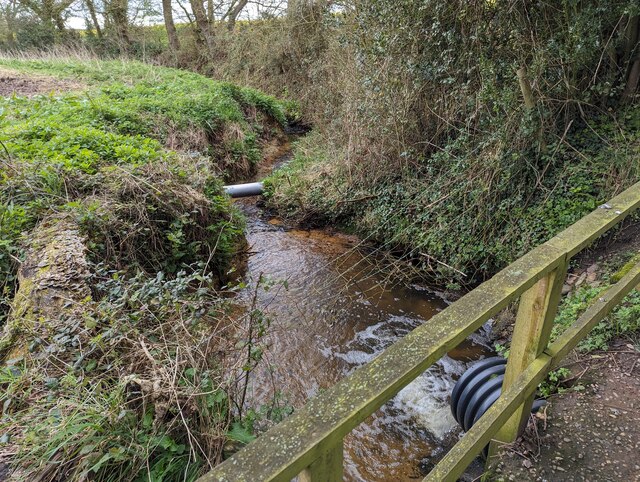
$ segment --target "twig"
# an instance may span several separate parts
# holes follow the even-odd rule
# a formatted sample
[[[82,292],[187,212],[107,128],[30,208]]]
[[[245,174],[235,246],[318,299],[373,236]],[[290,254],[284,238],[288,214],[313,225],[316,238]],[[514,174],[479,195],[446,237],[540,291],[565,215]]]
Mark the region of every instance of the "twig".
[[[8,149],[5,144],[2,140],[0,140],[0,144],[5,152],[9,161],[13,162],[13,159]]]
[[[465,277],[467,276],[466,274],[459,270],[449,265],[448,264],[437,259],[432,256],[425,253],[419,253],[423,256],[431,260],[435,261],[435,262],[444,266],[460,274]]]
[[[346,200],[341,200],[337,201],[336,205],[341,205],[339,204],[346,203],[357,202],[375,198],[379,196],[377,195],[367,195],[359,198],[348,199]]]
[[[588,365],[579,375],[569,378],[562,380],[562,383],[566,383],[574,380],[578,381],[587,371],[590,367]]]
[[[139,342],[143,350],[143,351],[147,357],[151,362],[154,366],[156,364],[156,360],[153,358],[148,349],[142,337],[140,337]]]
[[[621,407],[616,405],[610,404],[601,403],[601,405],[607,407],[615,409],[622,411],[631,412],[640,413],[640,411],[634,409]]]

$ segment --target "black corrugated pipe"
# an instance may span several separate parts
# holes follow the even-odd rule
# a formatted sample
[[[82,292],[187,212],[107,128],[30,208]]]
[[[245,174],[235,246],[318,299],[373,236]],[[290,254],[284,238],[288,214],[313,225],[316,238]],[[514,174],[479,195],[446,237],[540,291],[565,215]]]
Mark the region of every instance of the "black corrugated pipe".
[[[450,406],[454,417],[463,430],[468,431],[500,396],[507,360],[501,357],[492,357],[481,360],[465,371],[455,385],[451,395]],[[545,400],[535,400],[532,409],[532,414],[546,404]],[[487,447],[482,454],[487,456]]]

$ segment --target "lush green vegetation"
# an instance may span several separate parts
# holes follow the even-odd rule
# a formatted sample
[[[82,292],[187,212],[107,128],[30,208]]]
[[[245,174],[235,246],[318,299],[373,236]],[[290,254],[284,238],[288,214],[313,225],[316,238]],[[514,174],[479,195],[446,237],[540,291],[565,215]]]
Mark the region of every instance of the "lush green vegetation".
[[[271,97],[251,88],[240,88],[231,83],[217,82],[195,73],[129,61],[82,61],[66,59],[42,60],[24,60],[8,58],[0,61],[0,65],[16,68],[22,71],[84,81],[94,88],[75,95],[69,94],[60,99],[42,100],[38,103],[29,103],[29,110],[17,118],[22,120],[31,116],[33,122],[45,123],[50,130],[61,123],[69,123],[73,126],[91,126],[126,135],[141,135],[154,138],[170,147],[210,154],[222,168],[246,174],[248,168],[259,160],[259,140],[274,136],[286,123],[284,105]]]
[[[459,139],[428,159],[408,165],[393,174],[383,174],[369,183],[366,164],[358,169],[332,162],[331,154],[313,138],[300,141],[295,160],[268,180],[271,205],[300,222],[312,224],[339,224],[391,249],[408,250],[420,266],[434,270],[438,280],[473,281],[494,273],[510,262],[571,224],[607,200],[617,190],[640,176],[640,109],[630,108],[615,122],[605,117],[592,120],[589,126],[575,130],[549,147],[549,152],[536,157],[544,175],[528,164],[525,157],[505,149],[496,166],[469,156],[469,138]]]
[[[283,104],[264,94],[177,70],[147,66],[136,62],[82,62],[63,60],[4,60],[1,64],[18,70],[75,79],[85,83],[77,92],[1,99],[0,171],[0,269],[1,303],[0,369],[0,443],[19,448],[13,461],[17,476],[24,479],[69,480],[191,480],[219,461],[227,451],[252,439],[252,423],[266,413],[245,404],[241,379],[259,362],[260,342],[269,322],[256,308],[246,316],[228,300],[232,287],[223,286],[244,243],[242,218],[222,192],[222,179],[249,172],[261,156],[261,144],[279,134],[285,121]],[[77,306],[69,301],[58,314],[42,316],[37,306],[13,306],[18,266],[30,250],[43,249],[32,242],[46,223],[61,219],[78,228],[86,242],[91,294]],[[269,414],[286,413],[276,406]]]

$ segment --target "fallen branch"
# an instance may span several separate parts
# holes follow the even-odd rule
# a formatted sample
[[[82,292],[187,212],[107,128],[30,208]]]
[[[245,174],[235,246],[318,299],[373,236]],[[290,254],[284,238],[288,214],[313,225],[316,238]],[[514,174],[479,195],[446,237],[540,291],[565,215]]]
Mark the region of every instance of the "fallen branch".
[[[430,255],[423,253],[419,254],[427,258],[456,272],[464,277],[468,276],[465,273],[451,266],[446,263],[439,260]]]
[[[65,218],[50,218],[39,224],[31,234],[31,247],[18,271],[19,288],[11,304],[11,313],[2,333],[0,333],[0,358],[11,359],[25,353],[25,348],[33,338],[48,339],[44,334],[70,327],[82,319],[81,312],[87,299],[91,299],[91,292],[86,282],[88,271],[84,243],[75,223]],[[20,333],[28,334],[30,339],[20,339]]]

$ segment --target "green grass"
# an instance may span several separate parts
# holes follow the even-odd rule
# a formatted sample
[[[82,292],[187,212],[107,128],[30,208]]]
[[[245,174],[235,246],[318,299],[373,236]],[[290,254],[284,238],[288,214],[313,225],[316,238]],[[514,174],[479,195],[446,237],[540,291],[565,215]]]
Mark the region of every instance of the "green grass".
[[[29,73],[41,74],[85,82],[88,89],[80,93],[43,98],[36,102],[25,102],[11,109],[12,122],[31,120],[30,128],[54,132],[61,127],[93,127],[124,135],[143,135],[185,150],[197,150],[209,155],[222,167],[232,172],[234,165],[247,161],[254,165],[260,158],[258,139],[269,135],[269,120],[281,126],[286,125],[285,106],[272,97],[250,88],[241,88],[229,83],[214,81],[198,74],[175,69],[156,67],[133,61],[84,61],[0,59],[0,65]],[[233,135],[225,136],[225,131],[233,129]]]

